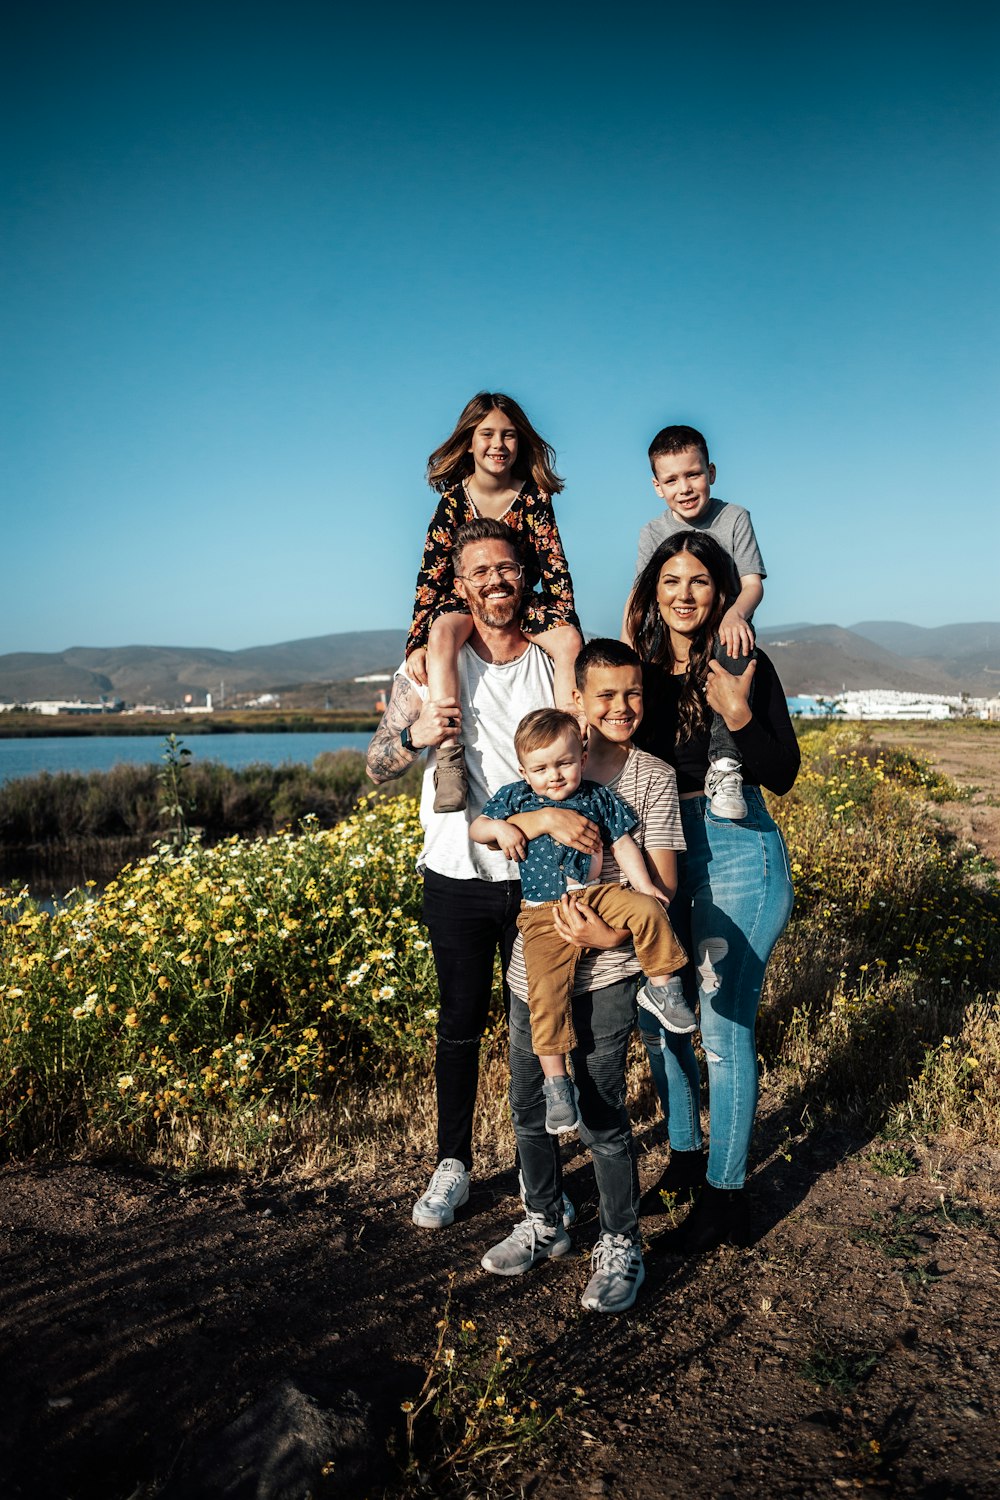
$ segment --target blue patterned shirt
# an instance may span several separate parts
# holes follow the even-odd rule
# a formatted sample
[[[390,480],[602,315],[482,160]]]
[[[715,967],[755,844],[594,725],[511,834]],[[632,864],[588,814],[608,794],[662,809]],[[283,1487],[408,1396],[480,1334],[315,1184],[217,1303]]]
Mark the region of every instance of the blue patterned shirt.
[[[598,825],[603,844],[612,844],[638,826],[638,820],[630,806],[608,787],[584,780],[573,795],[563,800],[545,798],[535,793],[525,780],[502,786],[483,807],[482,816],[503,821],[516,814],[554,807],[575,810]],[[560,844],[546,833],[529,841],[526,857],[520,864],[523,900],[536,901],[558,900],[566,891],[570,882],[581,885],[587,883],[592,856]]]

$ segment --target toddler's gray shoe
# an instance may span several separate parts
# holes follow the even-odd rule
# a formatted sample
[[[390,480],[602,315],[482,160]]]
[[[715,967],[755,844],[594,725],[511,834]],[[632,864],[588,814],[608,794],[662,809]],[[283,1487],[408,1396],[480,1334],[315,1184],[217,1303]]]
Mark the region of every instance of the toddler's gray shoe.
[[[705,784],[705,794],[708,799],[711,812],[717,817],[735,820],[741,820],[747,816],[747,807],[743,794],[743,780],[740,762],[730,758],[722,758],[710,763]]]
[[[588,1310],[603,1313],[617,1313],[632,1307],[645,1275],[640,1245],[624,1236],[603,1233],[592,1251],[592,1276],[581,1298],[582,1304]]]
[[[529,1211],[524,1220],[515,1227],[510,1235],[486,1253],[481,1260],[483,1268],[495,1275],[512,1276],[523,1274],[541,1260],[565,1255],[571,1248],[572,1240],[561,1225],[549,1226],[541,1215]]]
[[[575,1222],[577,1216],[575,1206],[564,1191],[561,1202],[562,1212],[562,1222],[564,1229],[569,1230]],[[523,1208],[528,1212],[526,1198],[526,1190],[523,1173],[519,1171],[518,1176],[519,1194]]]
[[[697,1029],[697,1016],[685,999],[681,981],[678,975],[672,975],[665,986],[653,985],[648,979],[637,994],[637,1004],[654,1016],[662,1027],[675,1034],[689,1034]]]
[[[440,1162],[432,1175],[428,1188],[415,1204],[412,1211],[412,1222],[419,1227],[431,1229],[445,1228],[453,1223],[456,1210],[467,1202],[470,1189],[470,1175],[461,1160],[446,1158]]]
[[[543,1092],[545,1100],[545,1129],[551,1135],[561,1135],[577,1128],[579,1121],[576,1090],[572,1080],[567,1076],[559,1076],[544,1079]]]
[[[433,776],[435,792],[433,810],[437,813],[463,811],[467,807],[468,783],[464,749],[461,745],[437,748]]]

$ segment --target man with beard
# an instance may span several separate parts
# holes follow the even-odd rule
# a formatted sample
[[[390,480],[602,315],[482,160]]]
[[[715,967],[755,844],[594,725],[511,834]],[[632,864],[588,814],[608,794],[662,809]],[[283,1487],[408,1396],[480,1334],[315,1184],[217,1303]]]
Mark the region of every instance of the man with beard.
[[[367,755],[368,776],[378,784],[402,775],[424,749],[431,752],[423,783],[420,814],[426,837],[419,865],[424,877],[423,913],[431,942],[441,992],[435,1064],[438,1162],[427,1189],[413,1207],[413,1223],[428,1229],[446,1228],[469,1197],[474,1109],[478,1085],[480,1040],[489,1014],[495,957],[499,950],[504,975],[516,935],[521,893],[518,867],[501,850],[469,842],[469,824],[498,789],[519,777],[512,739],[522,717],[534,709],[553,706],[553,661],[522,632],[519,623],[524,591],[522,565],[515,535],[501,522],[483,517],[463,526],[456,534],[454,552],[456,588],[473,618],[472,635],[459,654],[460,699],[433,700],[407,676],[405,663],[395,677],[390,701]],[[469,784],[467,809],[458,812],[434,813],[433,749],[458,733],[465,744]],[[580,835],[591,854],[600,846],[596,831]]]

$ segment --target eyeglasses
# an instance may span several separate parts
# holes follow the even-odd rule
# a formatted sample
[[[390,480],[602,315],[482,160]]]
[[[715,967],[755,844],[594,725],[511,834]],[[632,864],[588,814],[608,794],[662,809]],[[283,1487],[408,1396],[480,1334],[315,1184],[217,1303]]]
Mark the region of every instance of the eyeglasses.
[[[486,583],[495,572],[500,580],[507,583],[517,582],[523,575],[524,570],[522,565],[511,563],[503,563],[498,565],[480,566],[467,575],[454,574],[456,578],[460,578],[478,587]]]

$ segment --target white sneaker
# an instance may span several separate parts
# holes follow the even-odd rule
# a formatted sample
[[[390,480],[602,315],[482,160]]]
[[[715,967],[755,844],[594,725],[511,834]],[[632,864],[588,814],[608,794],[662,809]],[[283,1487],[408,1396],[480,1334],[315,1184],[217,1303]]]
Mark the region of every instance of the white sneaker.
[[[562,1222],[564,1229],[569,1230],[576,1221],[577,1213],[574,1205],[564,1192],[562,1198]],[[527,1213],[526,1191],[523,1172],[519,1171],[518,1178],[520,1199],[523,1207]]]
[[[572,1241],[561,1225],[548,1226],[540,1214],[528,1212],[524,1220],[514,1228],[509,1236],[491,1249],[482,1257],[481,1266],[496,1275],[513,1276],[522,1274],[543,1259],[561,1256],[571,1250]]]
[[[710,763],[705,784],[705,794],[708,799],[711,812],[717,817],[738,820],[747,817],[747,808],[742,791],[743,783],[741,762],[728,758],[722,758]]]
[[[412,1211],[413,1224],[423,1228],[436,1229],[447,1227],[453,1223],[456,1209],[467,1203],[470,1189],[470,1175],[460,1160],[447,1158],[439,1163],[432,1176],[428,1188],[415,1204]]]
[[[645,1275],[639,1242],[628,1240],[624,1235],[601,1234],[592,1252],[592,1276],[581,1298],[582,1304],[586,1309],[603,1313],[617,1313],[632,1307]]]

